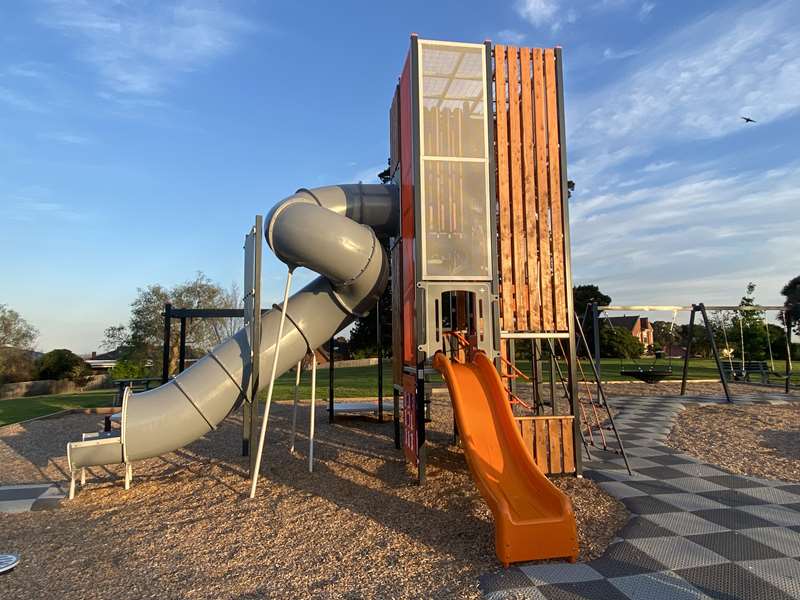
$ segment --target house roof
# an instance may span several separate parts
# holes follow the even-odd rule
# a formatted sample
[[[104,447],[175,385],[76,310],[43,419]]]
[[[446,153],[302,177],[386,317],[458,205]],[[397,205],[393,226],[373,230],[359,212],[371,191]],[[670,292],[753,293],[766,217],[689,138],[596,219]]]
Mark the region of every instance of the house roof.
[[[624,316],[608,317],[608,320],[613,327],[626,329],[628,331],[632,331],[640,318],[637,314],[634,316]]]

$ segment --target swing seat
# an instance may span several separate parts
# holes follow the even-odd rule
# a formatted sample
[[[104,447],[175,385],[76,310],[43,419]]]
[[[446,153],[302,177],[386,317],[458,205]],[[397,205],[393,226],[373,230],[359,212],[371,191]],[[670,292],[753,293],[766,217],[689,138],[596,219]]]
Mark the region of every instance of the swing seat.
[[[669,377],[672,373],[672,367],[667,367],[663,368],[652,368],[647,370],[639,369],[620,369],[620,375],[637,379],[648,384],[655,384]]]

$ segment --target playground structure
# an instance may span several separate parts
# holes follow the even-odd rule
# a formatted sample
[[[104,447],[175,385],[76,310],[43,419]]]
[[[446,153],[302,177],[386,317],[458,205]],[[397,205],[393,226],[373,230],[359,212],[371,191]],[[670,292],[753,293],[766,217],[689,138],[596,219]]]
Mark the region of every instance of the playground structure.
[[[282,303],[263,313],[260,307],[260,221],[250,230],[245,242],[245,327],[190,366],[155,389],[126,396],[118,429],[68,444],[72,498],[76,475],[88,466],[125,463],[128,486],[134,461],[170,452],[215,429],[230,412],[244,406],[243,450],[250,454],[250,498],[255,496],[276,378],[300,362],[340,331],[373,309],[390,280],[393,294],[393,393],[396,424],[402,412],[402,447],[421,484],[425,480],[427,419],[432,376],[438,369],[450,390],[455,420],[472,475],[496,518],[496,554],[502,563],[549,558],[577,558],[577,532],[570,500],[546,479],[546,474],[580,474],[577,358],[571,282],[561,50],[423,40],[414,35],[390,109],[390,159],[386,184],[355,184],[302,189],[277,204],[265,218],[263,230],[269,247],[288,268]],[[511,390],[520,372],[514,366],[516,342],[559,346],[567,364],[563,387],[569,414],[541,414],[513,415],[512,404],[525,405]],[[302,266],[318,272],[320,277],[290,296],[293,270]],[[257,394],[267,388],[260,429]],[[313,397],[310,438],[313,444]]]
[[[790,393],[792,371],[791,348],[791,319],[784,306],[770,305],[706,305],[702,302],[686,306],[655,305],[601,306],[592,302],[587,308],[587,314],[591,314],[594,346],[593,357],[596,372],[601,373],[600,333],[601,315],[611,312],[631,311],[654,312],[672,312],[671,334],[679,312],[689,312],[690,316],[683,348],[683,363],[681,375],[681,396],[686,394],[689,364],[692,353],[696,315],[700,314],[703,320],[703,327],[723,388],[726,400],[731,403],[732,396],[729,384],[735,382],[750,381],[750,374],[757,373],[761,378],[761,384],[768,384],[769,374],[782,379],[785,393]],[[709,312],[747,312],[764,313],[762,319],[766,331],[769,365],[758,361],[747,361],[744,352],[744,335],[742,329],[742,318],[738,319],[742,357],[734,363],[725,327],[722,328],[726,350],[724,357],[718,348]],[[782,316],[786,346],[784,373],[778,372],[775,366],[766,312],[779,312]],[[647,368],[621,369],[620,374],[638,379],[647,383],[655,383],[664,379],[672,374],[671,362],[672,358],[670,351],[669,364],[665,367],[652,364]]]

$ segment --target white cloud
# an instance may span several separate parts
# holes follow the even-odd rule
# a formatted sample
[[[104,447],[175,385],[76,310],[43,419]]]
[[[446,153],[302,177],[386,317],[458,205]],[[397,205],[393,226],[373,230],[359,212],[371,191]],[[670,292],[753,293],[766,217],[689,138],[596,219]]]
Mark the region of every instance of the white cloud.
[[[522,33],[515,30],[505,29],[498,32],[495,36],[495,41],[502,43],[519,44],[526,39],[526,35]]]
[[[576,279],[598,283],[618,301],[647,301],[661,304],[712,299],[727,302],[738,299],[745,283],[752,280],[762,285],[763,302],[777,302],[779,286],[796,273],[795,257],[800,255],[800,239],[796,235],[796,219],[792,216],[800,202],[800,162],[779,169],[738,173],[731,175],[712,170],[662,185],[612,193],[572,197],[570,205],[571,235]]]
[[[74,145],[81,145],[89,143],[91,141],[88,137],[68,132],[48,132],[39,134],[38,138],[45,140]]]
[[[571,145],[577,154],[597,163],[597,156],[612,156],[624,147],[623,160],[632,152],[644,155],[665,142],[718,138],[741,130],[740,114],[751,114],[763,125],[795,114],[800,107],[800,40],[795,30],[797,8],[792,1],[759,6],[748,11],[728,10],[712,14],[670,37],[660,47],[647,51],[632,73],[590,95],[572,101],[569,120]],[[604,169],[612,168],[623,162],[610,160],[603,164]]]
[[[638,13],[639,19],[643,21],[647,20],[656,6],[655,2],[643,1],[641,5]]]
[[[160,93],[179,73],[193,70],[220,56],[233,51],[240,35],[252,28],[248,22],[228,10],[222,3],[200,0],[187,0],[179,2],[147,2],[143,3],[107,2],[100,0],[48,0],[40,22],[78,40],[81,45],[79,56],[98,71],[106,87],[118,93],[149,95]]]
[[[636,49],[632,49],[617,51],[615,51],[610,48],[606,48],[603,52],[603,58],[606,60],[619,60],[629,58],[637,55],[641,52]]]
[[[558,0],[518,0],[516,7],[517,12],[530,23],[535,26],[540,26],[556,22],[560,7]]]
[[[651,173],[660,171],[668,169],[678,164],[677,161],[656,161],[648,164],[641,170],[646,173]]]
[[[45,109],[37,102],[31,99],[19,92],[7,87],[0,86],[0,102],[12,108],[32,112],[45,112]]]

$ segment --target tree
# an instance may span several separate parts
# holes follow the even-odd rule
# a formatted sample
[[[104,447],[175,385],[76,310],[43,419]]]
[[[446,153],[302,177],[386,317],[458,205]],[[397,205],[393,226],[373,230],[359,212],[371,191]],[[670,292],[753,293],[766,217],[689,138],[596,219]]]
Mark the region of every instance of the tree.
[[[629,358],[634,359],[640,357],[644,351],[644,347],[641,342],[628,331],[619,327],[613,328],[607,325],[601,325],[600,332],[600,349],[601,357],[622,358]]]
[[[601,292],[597,286],[593,284],[577,285],[573,289],[574,305],[574,309],[577,316],[582,319],[589,304],[595,302],[602,306],[611,304],[611,297]]]
[[[681,343],[680,332],[680,328],[676,323],[674,326],[672,321],[652,321],[653,331],[653,340],[654,350],[665,350],[669,351],[671,346],[673,350]]]
[[[374,308],[366,317],[359,318],[355,323],[350,335],[350,350],[354,357],[373,357],[378,355],[377,332],[377,320]],[[384,357],[391,356],[392,346],[392,296],[390,287],[388,287],[378,302],[378,308],[381,312],[381,334]]]
[[[4,304],[0,304],[0,346],[11,347],[32,350],[38,336],[38,330],[24,319],[21,315]]]
[[[68,349],[55,349],[41,356],[37,361],[38,379],[72,379],[81,385],[81,380],[85,378],[90,372],[90,368],[86,362]]]
[[[785,311],[794,327],[795,334],[800,335],[800,275],[791,279],[782,289],[780,293],[786,297],[784,304]]]
[[[137,295],[131,304],[131,314],[128,325],[115,325],[106,329],[103,347],[120,350],[118,360],[122,363],[118,372],[135,373],[138,377],[153,373],[158,367],[163,347],[164,318],[163,313],[165,304],[170,303],[176,308],[233,308],[242,307],[239,289],[235,284],[226,290],[199,271],[195,278],[169,288],[156,283],[137,290]],[[242,319],[187,319],[186,330],[187,357],[198,357],[205,354],[215,345],[236,331],[241,325]],[[172,326],[170,339],[171,355],[170,371],[177,368],[180,328]]]

